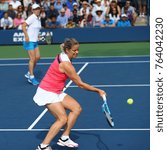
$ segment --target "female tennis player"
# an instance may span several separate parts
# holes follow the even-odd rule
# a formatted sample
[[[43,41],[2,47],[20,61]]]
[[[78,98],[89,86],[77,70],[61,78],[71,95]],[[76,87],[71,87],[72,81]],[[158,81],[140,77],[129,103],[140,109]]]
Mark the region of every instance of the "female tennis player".
[[[78,87],[94,92],[97,92],[102,98],[102,95],[106,95],[105,91],[102,90],[94,87],[82,81],[80,77],[76,72],[74,67],[71,62],[72,59],[77,57],[79,50],[79,45],[78,41],[72,38],[68,38],[70,39],[65,39],[64,43],[60,45],[63,49],[61,53],[57,56],[49,68],[46,74],[42,80],[33,99],[40,106],[46,106],[50,113],[54,116],[56,120],[50,128],[45,138],[42,143],[38,146],[37,150],[52,150],[50,146],[49,145],[54,137],[55,137],[61,128],[65,125],[66,125],[64,131],[62,135],[59,139],[57,143],[57,144],[61,146],[72,147],[78,147],[78,144],[71,140],[69,136],[71,128],[73,127],[76,121],[82,110],[80,105],[74,98],[67,94],[63,92],[63,88],[65,87],[65,82],[68,78],[72,80]],[[66,109],[70,110],[70,112],[67,116],[66,112]]]
[[[29,58],[29,70],[25,76],[28,80],[28,82],[29,82],[34,85],[38,85],[39,83],[36,79],[34,75],[34,69],[37,62],[40,58],[40,53],[38,45],[38,38],[39,32],[41,28],[41,22],[39,17],[40,13],[40,6],[36,3],[32,5],[32,8],[33,14],[27,18],[27,20],[23,23],[22,28],[25,37],[25,41],[23,42],[23,46],[26,51],[28,52]]]

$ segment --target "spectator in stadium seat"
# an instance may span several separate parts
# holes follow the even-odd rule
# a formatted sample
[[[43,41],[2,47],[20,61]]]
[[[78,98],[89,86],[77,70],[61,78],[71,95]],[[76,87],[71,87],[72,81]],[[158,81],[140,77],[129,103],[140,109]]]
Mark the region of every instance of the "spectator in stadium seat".
[[[28,8],[28,5],[31,4],[32,4],[32,0],[23,0],[23,5],[25,9],[25,7]]]
[[[115,0],[111,1],[111,2],[108,8],[107,9],[106,14],[112,14],[112,10],[115,8],[116,9],[119,16],[121,16],[121,8],[120,7]]]
[[[90,8],[89,13],[87,16],[87,27],[93,27],[93,21],[92,10]]]
[[[26,21],[22,18],[22,14],[21,13],[17,13],[16,16],[13,21],[14,27],[16,29],[22,30],[21,29],[23,28],[21,26],[24,21]]]
[[[100,27],[101,25],[101,23],[104,18],[103,10],[102,9],[98,9],[97,8],[96,13],[93,17],[93,27]]]
[[[48,11],[50,7],[50,0],[44,0],[42,1],[41,2],[41,6],[45,9],[43,10]]]
[[[6,12],[8,9],[8,4],[9,6],[8,2],[5,1],[7,0],[1,0],[0,3],[0,11]]]
[[[54,4],[54,7],[59,13],[62,8],[63,8],[63,4],[62,4],[61,0],[57,0]]]
[[[18,0],[13,0],[8,4],[11,4],[13,6],[13,10],[15,10],[17,14],[17,11],[18,6],[22,5],[20,1]]]
[[[65,14],[68,18],[72,16],[72,12],[70,10],[67,6],[67,3],[66,5],[64,2],[63,7],[65,10]]]
[[[135,11],[135,9],[132,5],[131,7],[131,1],[130,0],[126,0],[125,6],[122,8],[122,12],[120,13],[125,14],[126,14],[132,25],[134,26],[134,25],[136,21],[137,15]]]
[[[92,10],[92,7],[88,2],[84,0],[82,3],[82,5],[80,9],[80,14],[78,15],[82,16],[83,14],[83,10],[87,16],[88,15],[90,11],[91,8]]]
[[[110,19],[114,21],[114,24],[118,23],[117,22],[120,18],[120,16],[117,10],[117,8],[112,8],[110,13],[108,14],[110,18]]]
[[[83,28],[87,27],[87,23],[86,19],[82,19],[80,22],[79,27]]]
[[[80,15],[78,4],[76,2],[74,3],[73,4],[73,11],[74,9],[77,10],[77,15]]]
[[[27,15],[25,11],[24,10],[23,6],[21,4],[19,7],[18,5],[17,13],[20,13],[21,14],[23,19],[26,19],[27,17]]]
[[[82,12],[82,16],[79,16],[80,19],[79,20],[80,25],[78,26],[82,27],[86,27],[87,25],[87,17],[86,10],[83,9]],[[84,20],[84,21],[83,22],[83,20]],[[86,22],[86,23],[85,24],[85,22]]]
[[[51,19],[47,20],[46,24],[46,28],[51,29],[60,28],[60,24],[57,22],[57,18],[54,16],[50,16],[50,18]]]
[[[75,0],[67,0],[66,5],[67,3],[67,6],[70,10],[72,13],[73,9],[73,3],[75,3]]]
[[[47,18],[46,13],[44,7],[41,7],[40,17],[41,19],[41,24],[44,29],[45,27]]]
[[[7,11],[8,15],[9,16],[13,19],[16,17],[16,13],[13,9],[13,7],[10,3]]]
[[[139,9],[139,17],[145,17],[146,13],[146,7],[147,3],[146,0],[136,0],[138,1]]]
[[[79,17],[76,9],[74,9],[72,13],[73,18],[73,22],[74,22],[76,27],[78,27],[80,22],[80,17]]]
[[[102,7],[103,5],[105,9],[105,13],[106,12],[110,4],[110,0],[102,0],[101,3]]]
[[[10,17],[9,17],[7,12],[5,12],[3,17],[1,18],[0,23],[1,28],[5,29],[4,30],[8,29],[12,29],[13,27],[13,19]]]
[[[102,15],[105,16],[106,12],[106,11],[105,7],[101,4],[101,0],[96,0],[96,3],[93,7],[92,11],[92,15],[95,16],[96,15],[96,11],[100,9],[101,11],[102,9]]]
[[[104,20],[101,21],[101,27],[115,27],[114,21],[110,19],[109,15],[106,15]]]
[[[69,17],[68,20],[68,24],[67,22],[66,28],[74,28],[75,27],[75,23],[73,21],[73,17]]]
[[[58,10],[56,9],[55,8],[53,4],[52,5],[51,3],[50,8],[47,12],[46,10],[47,19],[48,18],[51,16],[55,16],[56,18],[59,14]]]
[[[8,2],[4,1],[6,0],[1,0],[0,3],[0,20],[3,16],[5,11],[6,12],[8,9]]]
[[[68,18],[65,14],[65,10],[63,7],[60,11],[60,14],[57,18],[57,22],[59,22],[60,26],[63,28],[65,28],[68,22]]]
[[[130,20],[129,22],[128,18],[126,14],[122,14],[120,20],[119,19],[116,25],[118,27],[130,27],[131,25]]]
[[[27,8],[25,6],[25,9],[27,17],[30,17],[28,16],[32,15],[33,11],[32,13],[32,4],[29,4]]]

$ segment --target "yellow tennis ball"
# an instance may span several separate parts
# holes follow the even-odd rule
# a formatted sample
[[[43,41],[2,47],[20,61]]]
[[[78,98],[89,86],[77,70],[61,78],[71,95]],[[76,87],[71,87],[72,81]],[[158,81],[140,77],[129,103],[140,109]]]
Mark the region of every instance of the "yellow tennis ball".
[[[127,101],[127,103],[130,105],[134,103],[132,102],[134,102],[132,98],[129,98]]]

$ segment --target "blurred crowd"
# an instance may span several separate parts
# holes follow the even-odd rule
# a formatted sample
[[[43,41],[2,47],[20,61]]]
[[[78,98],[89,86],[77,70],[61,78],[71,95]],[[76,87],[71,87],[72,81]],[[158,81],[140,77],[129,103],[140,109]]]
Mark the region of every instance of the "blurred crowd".
[[[35,2],[41,6],[41,11],[40,16],[42,27],[51,29],[56,28],[73,28],[77,27],[81,28],[86,27],[119,27],[134,26],[136,21],[137,17],[145,17],[147,14],[147,0],[0,0],[0,29],[21,29],[22,24],[32,13],[32,6]]]

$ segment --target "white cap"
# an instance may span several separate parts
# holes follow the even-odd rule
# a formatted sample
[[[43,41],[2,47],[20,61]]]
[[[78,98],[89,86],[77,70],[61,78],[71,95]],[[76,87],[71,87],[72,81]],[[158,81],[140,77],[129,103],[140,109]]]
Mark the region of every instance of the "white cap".
[[[35,4],[32,5],[32,9],[36,9],[41,7],[39,5],[35,3]]]
[[[78,5],[75,1],[73,4],[74,7],[74,5]]]
[[[127,15],[126,14],[122,14],[121,17],[127,17]]]
[[[104,11],[100,8],[97,8],[96,12],[100,11],[102,12]]]
[[[65,9],[63,8],[59,11],[61,12],[65,12]]]

